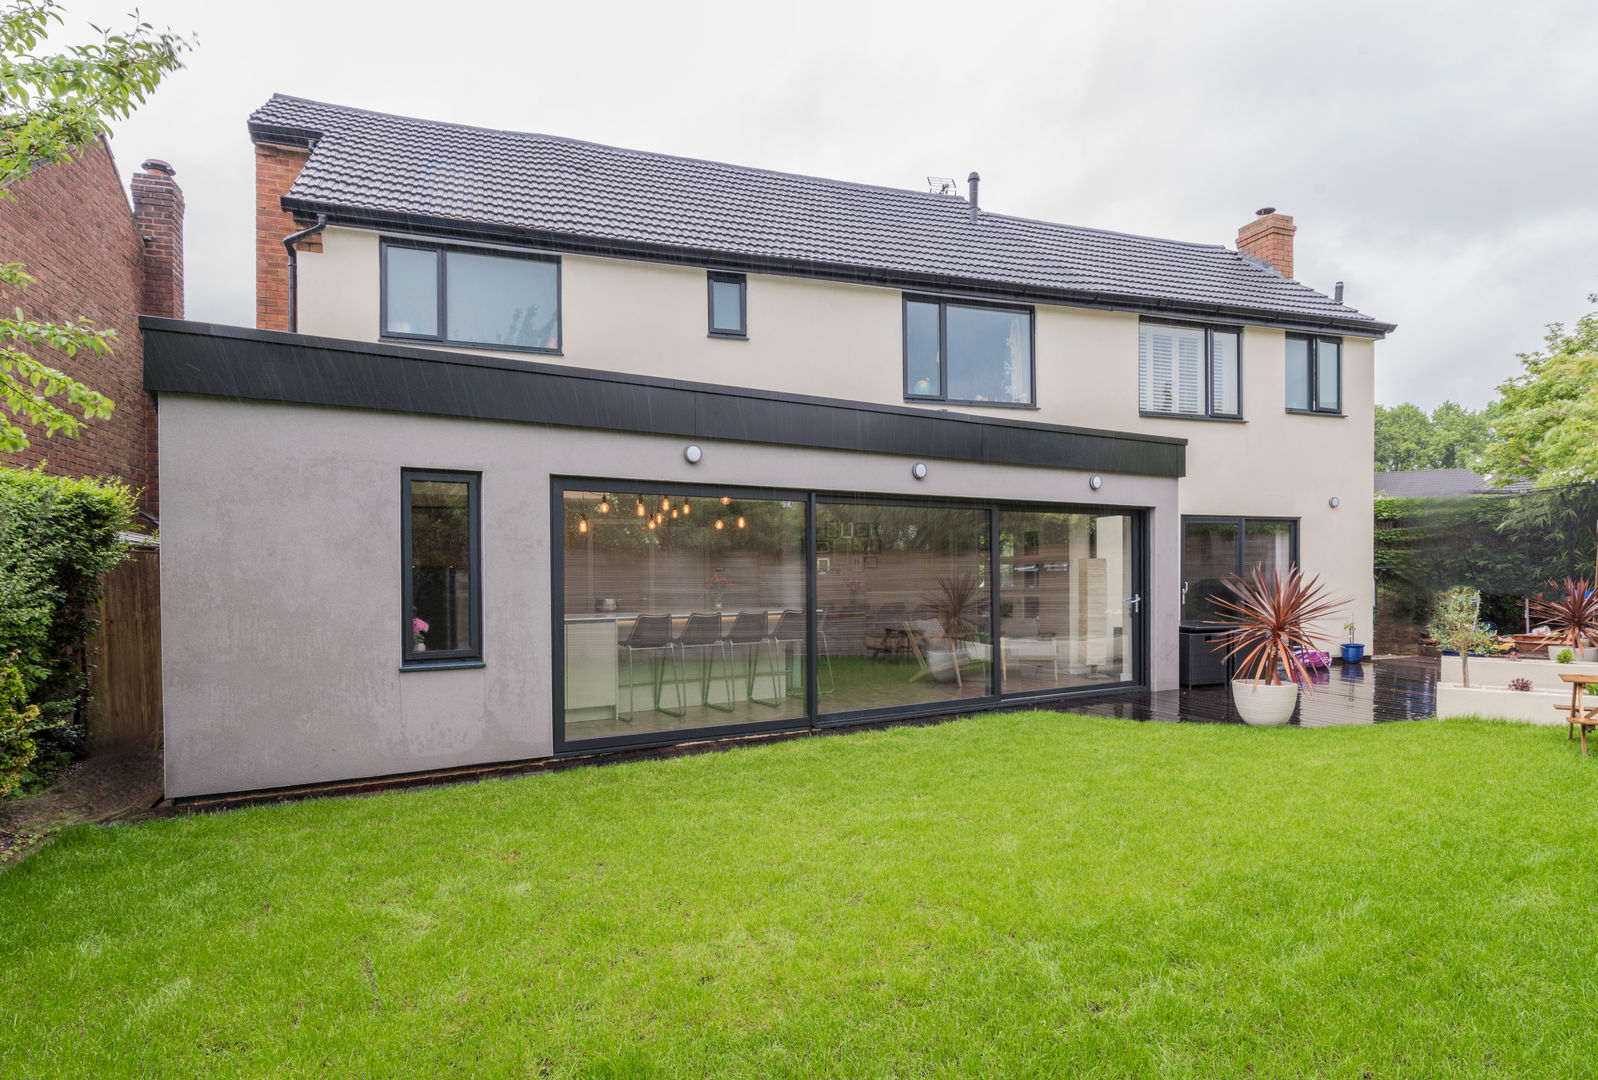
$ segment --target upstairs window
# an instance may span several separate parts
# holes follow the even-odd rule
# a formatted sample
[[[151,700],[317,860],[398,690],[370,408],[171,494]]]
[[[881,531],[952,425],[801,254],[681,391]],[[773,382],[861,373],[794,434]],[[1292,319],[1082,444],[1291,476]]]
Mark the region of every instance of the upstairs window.
[[[382,247],[382,336],[390,339],[424,341],[539,352],[559,352],[561,345],[559,261],[545,256],[492,254],[480,251],[389,242]]]
[[[709,335],[713,337],[736,338],[747,338],[747,286],[745,276],[741,274],[709,273],[708,280]]]
[[[1139,409],[1142,414],[1228,419],[1241,419],[1241,388],[1240,373],[1241,331],[1235,328],[1206,328],[1144,323],[1139,328]]]
[[[1286,342],[1286,407],[1289,412],[1341,415],[1341,341],[1337,339],[1288,335]]]
[[[1033,388],[1033,309],[905,297],[904,306],[904,371],[906,400],[1028,407],[1035,404]]]

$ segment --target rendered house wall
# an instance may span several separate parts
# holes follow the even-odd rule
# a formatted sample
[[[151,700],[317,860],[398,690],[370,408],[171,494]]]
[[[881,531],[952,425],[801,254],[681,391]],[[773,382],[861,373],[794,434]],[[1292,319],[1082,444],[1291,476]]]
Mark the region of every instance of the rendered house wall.
[[[902,457],[706,441],[702,463],[688,466],[677,438],[165,394],[162,398],[161,450],[169,497],[162,542],[167,794],[177,797],[539,757],[553,753],[549,478],[557,474],[683,483],[843,489],[888,494],[1147,507],[1150,520],[1150,678],[1156,689],[1173,687],[1176,678],[1177,480],[1115,474],[1094,494],[1082,472],[929,460],[928,480],[914,481]],[[400,469],[409,467],[482,471],[483,668],[400,672]]]
[[[1299,518],[1301,561],[1306,571],[1321,575],[1333,597],[1349,601],[1345,613],[1319,628],[1335,642],[1346,617],[1368,638],[1374,599],[1369,450],[1374,438],[1374,341],[1351,336],[1343,338],[1343,416],[1304,416],[1285,411],[1285,331],[1246,326],[1242,350],[1243,423],[1138,415],[1138,315],[1039,303],[1035,310],[1037,410],[930,405],[925,408],[1180,437],[1188,440],[1188,469],[1180,487],[1180,514]],[[707,337],[704,269],[566,254],[562,263],[563,354],[556,362],[580,367],[902,405],[902,295],[898,290],[771,275],[748,275],[748,341]],[[362,229],[328,228],[320,254],[302,253],[299,262],[299,327],[305,333],[372,341],[380,337],[379,235]],[[486,353],[527,360],[527,353]]]

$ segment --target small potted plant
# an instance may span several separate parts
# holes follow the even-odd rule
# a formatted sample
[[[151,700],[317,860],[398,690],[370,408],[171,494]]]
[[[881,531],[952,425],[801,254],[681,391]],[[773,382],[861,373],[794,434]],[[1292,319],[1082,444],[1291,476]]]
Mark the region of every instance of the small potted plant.
[[[710,578],[706,579],[704,586],[717,612],[722,611],[725,594],[731,587],[732,583],[728,577],[723,573],[721,568],[716,568]]]
[[[1354,641],[1358,626],[1352,620],[1344,624],[1343,628],[1348,636],[1348,641],[1341,645],[1342,660],[1346,664],[1360,664],[1363,659],[1364,645]]]
[[[1262,567],[1256,565],[1252,581],[1233,575],[1224,583],[1231,596],[1216,597],[1215,604],[1231,629],[1223,636],[1228,658],[1237,661],[1237,675],[1231,682],[1232,698],[1243,721],[1253,726],[1279,726],[1288,723],[1297,704],[1300,685],[1312,686],[1312,677],[1304,662],[1304,654],[1318,652],[1318,641],[1307,627],[1341,609],[1343,602],[1330,600],[1318,578],[1305,579],[1298,567],[1290,567],[1285,580],[1273,567],[1268,580]]]
[[[426,651],[425,633],[430,629],[428,622],[419,617],[413,616],[411,627],[412,633],[412,646],[414,651]]]
[[[1567,579],[1562,582],[1550,581],[1547,588],[1554,594],[1541,593],[1530,602],[1530,610],[1535,617],[1546,620],[1560,641],[1566,643],[1578,660],[1598,660],[1598,648],[1590,643],[1598,640],[1598,600],[1588,579]],[[1550,653],[1558,647],[1550,642]]]

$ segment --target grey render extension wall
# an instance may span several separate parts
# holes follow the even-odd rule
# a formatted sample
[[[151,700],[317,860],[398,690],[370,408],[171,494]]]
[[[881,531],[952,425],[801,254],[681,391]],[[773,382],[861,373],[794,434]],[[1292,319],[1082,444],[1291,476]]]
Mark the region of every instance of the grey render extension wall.
[[[1161,445],[1166,476],[1103,470],[1103,487],[1092,491],[1085,470],[703,438],[704,459],[695,467],[683,459],[684,437],[288,401],[302,384],[341,393],[370,391],[358,353],[259,369],[251,389],[217,376],[239,334],[284,343],[293,337],[191,326],[211,351],[162,362],[163,344],[181,335],[146,331],[156,363],[170,366],[148,377],[158,394],[164,493],[163,602],[167,796],[182,797],[544,757],[552,754],[551,477],[586,476],[680,483],[832,489],[909,496],[1017,500],[1142,508],[1149,514],[1149,682],[1171,689],[1177,676],[1178,502],[1179,443]],[[465,670],[399,671],[401,482],[403,467],[481,471],[484,666]],[[915,459],[930,465],[924,482],[910,476]],[[452,378],[442,358],[427,370],[448,382]],[[345,343],[398,356],[413,351]]]

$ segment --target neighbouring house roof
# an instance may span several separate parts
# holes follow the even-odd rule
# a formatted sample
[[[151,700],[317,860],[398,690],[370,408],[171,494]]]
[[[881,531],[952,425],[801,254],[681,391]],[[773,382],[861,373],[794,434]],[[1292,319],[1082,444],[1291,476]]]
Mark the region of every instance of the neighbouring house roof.
[[[1501,487],[1494,485],[1490,479],[1467,469],[1445,469],[1386,472],[1374,473],[1374,493],[1401,498],[1451,497],[1484,494],[1517,494],[1531,490],[1534,485],[1529,481],[1519,481]]]
[[[819,274],[900,287],[960,286],[1036,300],[1215,317],[1377,336],[1394,329],[1225,246],[1148,238],[981,211],[973,223],[968,203],[958,196],[873,186],[620,148],[548,135],[494,130],[377,113],[276,94],[249,118],[253,139],[312,147],[310,158],[282,202],[286,210],[356,224],[496,233],[543,242],[565,239],[579,249],[622,255],[693,257],[729,267]]]

